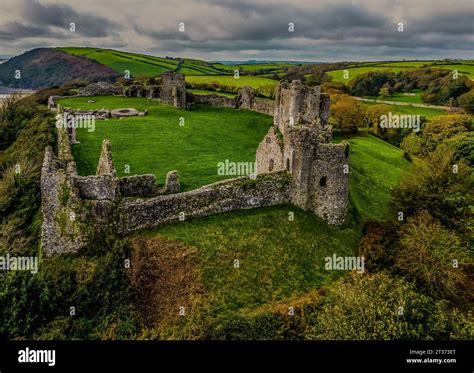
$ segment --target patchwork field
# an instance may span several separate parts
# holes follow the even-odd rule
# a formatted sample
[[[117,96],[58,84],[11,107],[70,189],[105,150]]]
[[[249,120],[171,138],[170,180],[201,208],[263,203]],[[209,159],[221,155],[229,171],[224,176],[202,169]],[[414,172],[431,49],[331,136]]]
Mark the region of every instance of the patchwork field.
[[[344,69],[331,71],[326,74],[330,75],[333,79],[333,81],[347,83],[359,75],[374,71],[391,71],[395,73],[409,69],[413,69],[425,67],[429,67],[452,70],[458,70],[460,74],[467,75],[470,79],[474,79],[474,64],[470,61],[461,61],[460,63],[452,64],[446,64],[439,61],[400,61],[398,62],[369,62],[361,64],[362,66],[351,68],[347,68],[349,75],[347,79],[344,78]]]
[[[77,133],[80,144],[73,146],[73,151],[79,174],[84,175],[95,174],[102,140],[106,138],[111,140],[115,165],[119,176],[125,176],[125,165],[130,165],[130,175],[149,173],[156,174],[158,184],[163,184],[168,171],[176,169],[180,173],[183,190],[189,190],[229,177],[217,175],[217,164],[226,160],[237,162],[254,162],[257,147],[272,124],[272,117],[250,111],[198,106],[188,111],[181,110],[142,98],[106,97],[94,97],[74,98],[59,100],[61,105],[77,109],[118,108],[132,107],[141,110],[148,110],[149,116],[123,119],[110,119],[106,121],[96,121],[95,132],[90,132],[86,129],[78,129]],[[179,117],[185,118],[185,126],[179,127]],[[86,103],[93,98],[96,103]]]
[[[235,70],[239,70],[244,73],[249,72],[261,71],[269,74],[278,73],[282,73],[286,67],[294,66],[295,64],[286,62],[264,63],[233,65],[227,65],[199,60],[186,58],[170,58],[158,57],[137,53],[125,52],[109,49],[81,47],[64,47],[55,49],[63,52],[92,59],[102,64],[109,66],[117,72],[123,74],[125,70],[129,70],[134,77],[151,77],[158,76],[167,71],[174,71],[182,73],[189,76],[212,75],[223,75],[227,74],[232,75]],[[254,84],[259,84],[257,76],[257,82]]]

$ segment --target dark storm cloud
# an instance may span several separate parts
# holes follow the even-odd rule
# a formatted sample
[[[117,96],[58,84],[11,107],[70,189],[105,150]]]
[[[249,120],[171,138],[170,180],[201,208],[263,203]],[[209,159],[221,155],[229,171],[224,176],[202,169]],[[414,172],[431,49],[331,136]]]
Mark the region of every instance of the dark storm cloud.
[[[38,1],[23,0],[19,2],[18,8],[21,15],[22,21],[9,22],[0,26],[0,39],[6,40],[36,37],[44,37],[64,39],[72,37],[69,28],[72,21],[75,25],[76,33],[81,36],[92,37],[105,37],[111,34],[115,30],[120,26],[106,18],[87,13],[80,13],[76,11],[68,5],[43,4]]]
[[[472,55],[474,36],[473,22],[474,16],[474,5],[472,0],[457,0],[452,5],[443,0],[282,0],[231,0],[164,0],[160,1],[142,0],[77,0],[21,0],[19,4],[12,0],[0,0],[10,5],[11,16],[0,15],[0,48],[17,49],[31,45],[34,40],[41,40],[41,46],[58,45],[118,46],[125,49],[162,55],[169,52],[176,56],[186,55],[206,59],[216,56],[267,58],[273,56],[286,59],[295,57],[312,59],[324,53],[328,59],[356,56],[366,57],[375,56],[441,56],[452,53],[465,57]],[[76,34],[68,31],[70,22],[76,22]],[[178,22],[185,22],[185,33],[178,31]],[[398,22],[404,22],[404,32],[397,32]],[[294,33],[288,30],[290,22],[294,23]],[[10,40],[15,40],[15,47],[11,46]],[[6,41],[2,46],[1,39]]]
[[[42,37],[54,35],[58,38],[60,35],[52,32],[45,28],[32,25],[25,25],[21,23],[17,22],[9,22],[0,29],[0,40],[13,40],[21,38],[34,37]]]
[[[76,31],[78,34],[90,37],[103,37],[108,36],[111,31],[119,26],[106,18],[87,13],[81,13],[77,12],[68,5],[42,4],[38,1],[31,1],[25,0],[23,14],[26,20],[33,24],[49,26],[54,26],[69,29],[69,23],[74,22],[76,26]]]

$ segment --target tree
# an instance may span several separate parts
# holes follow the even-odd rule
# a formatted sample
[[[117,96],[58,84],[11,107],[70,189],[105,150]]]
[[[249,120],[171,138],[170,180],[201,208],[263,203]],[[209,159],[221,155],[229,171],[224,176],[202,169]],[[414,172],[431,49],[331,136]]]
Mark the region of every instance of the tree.
[[[364,111],[360,103],[353,98],[347,95],[338,95],[333,97],[335,102],[331,105],[331,115],[330,120],[342,134],[355,133],[359,128],[364,126]]]
[[[389,88],[385,87],[383,87],[379,90],[378,95],[381,99],[385,99],[390,96]]]
[[[455,309],[451,311],[447,306],[446,302],[436,301],[429,297],[415,292],[413,286],[401,279],[391,277],[383,273],[358,275],[352,273],[344,279],[336,282],[329,288],[325,303],[317,313],[315,324],[310,328],[307,334],[307,339],[340,340],[382,340],[405,339],[435,339],[466,338],[474,332],[474,323]]]
[[[443,228],[440,223],[433,219],[427,211],[422,210],[409,219],[402,227],[394,261],[396,269],[409,280],[414,282],[424,292],[436,298],[446,298],[461,301],[465,298],[466,285],[468,280],[466,271],[472,264],[472,260],[466,247],[466,243],[453,231]]]
[[[465,93],[458,97],[458,102],[460,107],[464,109],[467,113],[474,113],[474,89],[471,89],[469,92]]]
[[[438,220],[449,229],[454,229],[463,235],[468,233],[471,216],[471,207],[474,203],[471,191],[474,185],[471,175],[471,168],[461,159],[455,160],[455,151],[444,144],[440,144],[434,152],[428,154],[425,159],[414,163],[410,171],[401,179],[399,184],[394,189],[392,193],[394,208],[398,211],[402,211],[405,216],[411,216],[420,210],[428,210],[432,216]]]

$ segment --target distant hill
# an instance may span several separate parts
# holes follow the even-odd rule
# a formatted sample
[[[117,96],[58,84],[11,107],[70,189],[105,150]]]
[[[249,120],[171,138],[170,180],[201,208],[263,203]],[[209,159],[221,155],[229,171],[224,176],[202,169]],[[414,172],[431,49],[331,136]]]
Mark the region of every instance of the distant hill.
[[[248,75],[275,78],[286,72],[290,67],[299,66],[304,62],[286,61],[250,61],[232,65],[219,62],[211,62],[195,59],[175,57],[160,57],[108,49],[85,47],[61,47],[57,48],[38,48],[12,58],[0,64],[0,86],[35,89],[61,85],[69,81],[78,79],[87,81],[114,80],[129,71],[132,78],[141,78],[156,77],[168,71],[180,72],[190,77],[195,76],[232,76],[235,69],[239,69],[242,75]],[[21,79],[15,79],[15,70],[21,70]]]
[[[12,58],[5,62],[0,64],[0,86],[19,88],[26,88],[37,89],[62,85],[69,81],[78,79],[87,81],[110,80],[116,79],[118,75],[113,69],[90,59],[65,53],[58,50],[46,48],[38,48]],[[19,80],[15,76],[17,70],[21,75]]]

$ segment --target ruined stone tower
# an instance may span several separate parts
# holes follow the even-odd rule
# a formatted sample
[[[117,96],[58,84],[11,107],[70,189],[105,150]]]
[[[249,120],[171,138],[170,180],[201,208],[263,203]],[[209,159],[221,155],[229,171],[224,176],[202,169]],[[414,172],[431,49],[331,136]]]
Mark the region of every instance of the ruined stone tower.
[[[177,108],[185,108],[186,104],[186,99],[185,78],[183,74],[172,72],[166,72],[161,77],[162,84],[161,85],[161,100],[166,103],[170,104]]]
[[[291,173],[293,182],[291,196],[291,202],[304,210],[312,211],[325,220],[330,224],[342,224],[345,220],[348,201],[348,157],[349,151],[348,144],[332,144],[332,128],[328,125],[329,109],[329,96],[321,92],[320,87],[308,87],[296,80],[291,83],[283,81],[277,86],[275,105],[274,124],[258,147],[256,157],[258,174],[285,170]]]

